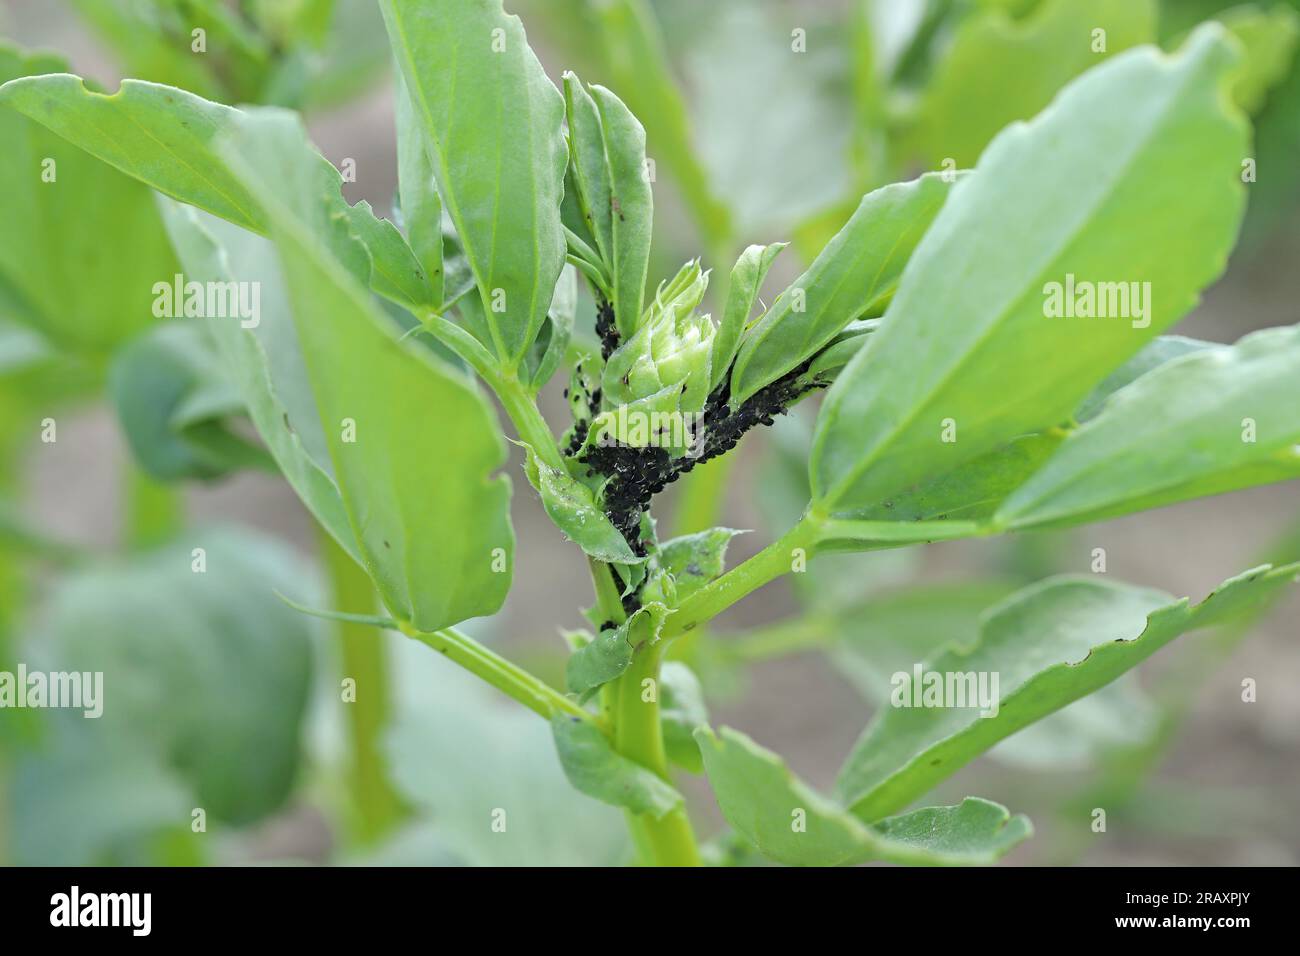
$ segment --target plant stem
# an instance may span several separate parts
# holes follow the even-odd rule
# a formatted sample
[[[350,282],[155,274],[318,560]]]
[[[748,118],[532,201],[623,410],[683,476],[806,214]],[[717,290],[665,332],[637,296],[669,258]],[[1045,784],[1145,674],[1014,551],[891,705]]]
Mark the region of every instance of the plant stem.
[[[589,556],[588,561],[597,607],[600,611],[602,618],[620,624],[627,620],[618,589],[615,583],[611,567]]]
[[[717,525],[720,520],[724,496],[736,457],[735,455],[722,455],[694,470],[684,477],[673,520],[671,537],[675,537],[697,533]],[[670,658],[690,663],[699,642],[707,639],[706,627],[702,626],[672,643]]]
[[[670,781],[660,716],[658,681],[664,641],[639,647],[630,667],[617,681],[614,690],[614,746],[621,754],[651,770],[666,781]],[[630,828],[645,863],[658,866],[699,866],[700,860],[692,827],[684,807],[679,807],[657,820],[650,816],[628,815]],[[653,681],[654,693],[647,695],[642,691],[646,681]]]
[[[134,549],[151,547],[166,540],[184,524],[184,508],[183,497],[177,488],[159,482],[143,472],[132,460],[126,467],[124,477],[126,483],[125,504],[126,523],[123,529],[123,541],[126,546]]]
[[[555,715],[560,713],[601,724],[591,714],[579,707],[576,703],[535,676],[453,628],[430,633],[419,632],[402,624],[403,633],[442,653],[455,663],[479,677],[549,721]]]
[[[535,398],[528,388],[512,375],[507,377],[500,377],[494,388],[499,399],[515,427],[520,439],[531,447],[539,460],[554,469],[564,472],[565,466],[554,436],[536,404]]]
[[[645,767],[670,783],[659,706],[659,672],[666,640],[638,648],[627,671],[617,679],[602,688],[602,709],[611,725],[614,747],[619,753]],[[701,863],[689,817],[684,807],[679,807],[658,820],[629,812],[625,814],[638,858],[646,864],[661,866],[695,866]],[[598,609],[602,618],[620,623],[626,618],[610,566],[589,558]],[[655,692],[651,701],[642,701],[642,682],[648,679],[654,681]]]
[[[644,678],[658,679],[663,642],[640,649],[628,671],[602,691],[602,700],[616,750],[668,780],[656,688],[653,703],[641,704],[640,685]],[[567,697],[453,629],[428,634],[406,631],[409,635],[424,642],[549,720],[558,711],[606,726]],[[537,407],[533,393],[513,374],[474,364],[476,368],[493,389],[521,439],[547,465],[563,472],[565,465],[550,428]],[[642,857],[654,865],[700,865],[694,834],[683,806],[658,819],[628,814],[633,839]],[[621,623],[626,617],[611,568],[599,561],[588,560],[601,618]],[[473,351],[467,343],[458,343],[470,355]]]
[[[355,816],[357,837],[364,844],[372,844],[394,827],[403,816],[402,802],[392,786],[381,742],[390,714],[391,698],[388,675],[388,657],[384,634],[364,624],[338,620],[336,624],[343,676],[354,680],[357,690],[355,700],[344,706],[351,748],[347,783]],[[332,592],[331,606],[349,613],[372,613],[375,609],[375,596],[373,586],[367,574],[323,529],[318,529],[319,549]]]
[[[664,638],[670,638],[690,631],[770,581],[794,570],[801,559],[807,561],[821,532],[821,521],[809,512],[787,533],[754,556],[698,591],[681,604],[665,625]]]

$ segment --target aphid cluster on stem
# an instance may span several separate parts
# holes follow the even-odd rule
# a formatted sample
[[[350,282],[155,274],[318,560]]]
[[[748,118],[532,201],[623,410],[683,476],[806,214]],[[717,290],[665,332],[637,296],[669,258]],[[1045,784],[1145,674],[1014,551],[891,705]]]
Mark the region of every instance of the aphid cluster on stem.
[[[593,446],[579,460],[590,469],[590,474],[609,478],[603,492],[603,503],[606,514],[638,556],[645,556],[646,547],[640,536],[642,514],[647,510],[654,495],[695,467],[731,450],[752,427],[770,425],[806,392],[821,387],[823,383],[799,381],[811,364],[811,359],[781,378],[762,388],[733,411],[729,407],[729,375],[708,397],[701,420],[694,427],[702,430],[702,446],[696,454],[673,458],[665,448],[654,446],[639,447],[615,442]],[[580,429],[585,440],[586,428],[576,429],[567,453],[571,455],[582,447],[576,436]]]
[[[599,298],[598,303],[595,330],[601,344],[602,361],[607,361],[619,345],[619,334],[616,324],[614,308],[606,299]]]

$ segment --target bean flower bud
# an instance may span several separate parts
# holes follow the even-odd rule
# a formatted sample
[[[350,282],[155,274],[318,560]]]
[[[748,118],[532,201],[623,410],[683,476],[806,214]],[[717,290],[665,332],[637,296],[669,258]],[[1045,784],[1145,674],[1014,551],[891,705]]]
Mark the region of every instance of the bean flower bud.
[[[631,337],[608,358],[602,379],[603,412],[592,425],[591,441],[612,440],[639,447],[658,445],[677,455],[689,449],[698,416],[702,413],[709,390],[711,368],[710,363],[715,327],[710,317],[695,312],[707,289],[708,277],[697,260],[687,264],[673,279],[662,285]]]

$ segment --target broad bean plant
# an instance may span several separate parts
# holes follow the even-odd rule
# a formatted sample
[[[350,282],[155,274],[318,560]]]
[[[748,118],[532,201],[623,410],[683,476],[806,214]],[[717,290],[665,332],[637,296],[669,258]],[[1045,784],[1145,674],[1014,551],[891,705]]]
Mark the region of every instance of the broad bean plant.
[[[1172,54],[1139,43],[1087,68],[1089,35],[1081,33],[1078,74],[1029,120],[1013,122],[953,163],[869,191],[794,280],[771,296],[764,285],[787,242],[748,245],[733,264],[692,259],[661,277],[650,268],[656,193],[642,124],[625,103],[645,94],[547,75],[501,0],[380,0],[395,68],[399,211],[391,221],[343,198],[341,173],[311,145],[298,114],[275,106],[232,108],[178,87],[131,79],[109,94],[36,58],[11,57],[0,103],[157,194],[159,257],[146,248],[110,250],[113,273],[175,257],[176,274],[132,276],[170,316],[189,317],[233,394],[204,386],[211,369],[192,355],[189,329],[153,336],[131,369],[169,368],[179,384],[165,421],[130,401],[132,374],[114,383],[134,446],[155,449],[154,473],[210,475],[235,462],[279,470],[348,562],[366,570],[383,612],[301,605],[304,612],[400,632],[442,654],[547,722],[573,790],[624,810],[637,862],[687,866],[719,858],[699,840],[678,781],[702,772],[737,843],[781,864],[991,864],[1033,833],[1028,818],[978,796],[944,807],[923,805],[934,787],[1010,736],[1107,687],[1177,637],[1265,605],[1298,576],[1299,563],[1245,569],[1197,603],[1097,575],[1052,577],[998,598],[968,641],[935,643],[922,662],[873,677],[881,706],[845,759],[832,793],[817,792],[744,731],[714,724],[681,646],[712,641],[710,621],[782,575],[818,577],[825,552],[865,552],[1074,526],[1300,475],[1300,327],[1266,328],[1228,346],[1166,334],[1220,275],[1235,244],[1254,177],[1251,128],[1238,101],[1245,61],[1239,39],[1219,23],[1195,27]],[[721,526],[661,539],[654,514],[658,494],[696,468],[706,468],[796,406],[814,425],[800,464],[808,498],[797,521],[743,562],[726,560],[736,530]],[[498,612],[510,591],[515,545],[509,509],[514,486],[533,496],[589,567],[595,597],[582,630],[568,630],[564,687],[555,687],[465,634],[462,622]],[[537,395],[557,375],[564,380],[567,420],[544,419]],[[260,441],[220,424],[232,408],[249,417]],[[49,311],[50,336],[74,336],[68,316]],[[522,477],[502,472],[512,444],[522,448]],[[594,329],[581,327],[582,302],[594,303]],[[919,124],[913,137],[956,135]],[[701,311],[713,285],[718,316]]]

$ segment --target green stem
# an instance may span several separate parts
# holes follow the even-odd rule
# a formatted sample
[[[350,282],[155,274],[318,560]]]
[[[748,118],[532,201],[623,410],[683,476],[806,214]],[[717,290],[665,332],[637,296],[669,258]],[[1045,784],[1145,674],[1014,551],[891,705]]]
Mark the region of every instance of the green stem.
[[[606,719],[598,720],[569,699],[526,672],[452,629],[429,634],[407,631],[410,636],[422,641],[549,720],[557,712],[595,722],[615,737],[615,749],[668,780],[657,700],[648,706],[640,703],[640,680],[651,676],[657,684],[662,645],[642,649],[627,672],[602,692]],[[547,465],[561,471],[566,467],[551,430],[538,409],[532,391],[511,372],[503,372],[491,365],[443,319],[426,323],[440,330],[440,338],[461,351],[493,389],[521,439]],[[657,821],[648,816],[628,816],[633,838],[644,858],[657,865],[699,865],[699,854],[686,810],[680,807]],[[621,623],[626,617],[609,565],[589,561],[597,600],[603,618]]]
[[[402,803],[391,782],[381,740],[391,712],[387,648],[384,638],[367,625],[353,622],[336,621],[343,676],[355,681],[356,698],[344,706],[351,749],[347,781],[356,823],[356,837],[364,844],[372,844],[394,828],[404,814]],[[320,552],[332,592],[331,606],[345,612],[363,614],[375,611],[375,591],[367,574],[323,529],[319,529]]]
[[[803,570],[819,544],[841,540],[853,540],[855,549],[863,551],[938,540],[949,540],[993,533],[989,525],[966,521],[930,521],[896,522],[859,521],[833,518],[810,509],[790,531],[757,554],[698,591],[685,601],[669,619],[663,636],[671,638],[691,631],[770,581],[787,573]]]
[[[809,558],[821,534],[821,521],[809,512],[783,536],[757,554],[698,591],[681,604],[665,625],[664,638],[670,638],[688,632],[711,619],[744,597],[776,578],[793,571]]]
[[[600,611],[603,620],[613,621],[617,624],[623,623],[626,619],[619,591],[615,583],[611,566],[588,556],[588,562],[594,589],[597,607]]]
[[[463,329],[436,313],[430,312],[423,317],[425,328],[464,359],[492,389],[512,422],[521,441],[527,443],[540,460],[555,469],[563,470],[565,466],[553,434],[538,408],[532,392],[512,371],[502,370],[483,346]],[[404,633],[436,649],[458,664],[549,720],[556,712],[594,721],[593,717],[571,700],[536,677],[453,629],[425,634],[403,626]]]
[[[128,548],[137,549],[150,547],[169,539],[184,524],[184,500],[179,488],[158,482],[146,474],[133,462],[128,462],[125,473],[125,509],[126,520],[123,532],[124,543]]]
[[[500,377],[494,388],[499,399],[515,427],[521,441],[527,443],[540,460],[553,469],[565,472],[565,465],[553,433],[537,407],[535,398],[530,389],[513,376]]]
[[[614,705],[613,723],[615,748],[623,755],[654,772],[663,779],[670,782],[667,759],[663,741],[658,688],[664,641],[639,647],[630,667],[617,681],[613,691]],[[645,863],[657,866],[699,866],[700,858],[690,821],[684,807],[680,806],[661,818],[628,814],[630,828]],[[653,693],[644,693],[646,686],[654,687]]]
[[[602,710],[610,724],[615,750],[670,782],[659,705],[659,671],[666,642],[662,640],[651,645],[644,645],[635,652],[632,663],[622,676],[602,688]],[[679,807],[659,819],[627,812],[626,817],[638,858],[646,864],[661,866],[697,866],[701,862],[689,818],[684,807]],[[626,618],[609,565],[589,559],[598,610],[603,619],[621,622]],[[642,684],[647,679],[654,681],[655,692],[650,701],[642,701]]]
[[[555,714],[564,714],[600,724],[591,714],[579,707],[576,703],[535,676],[453,628],[429,633],[420,632],[403,625],[402,630],[410,637],[438,651],[454,662],[549,721]]]

